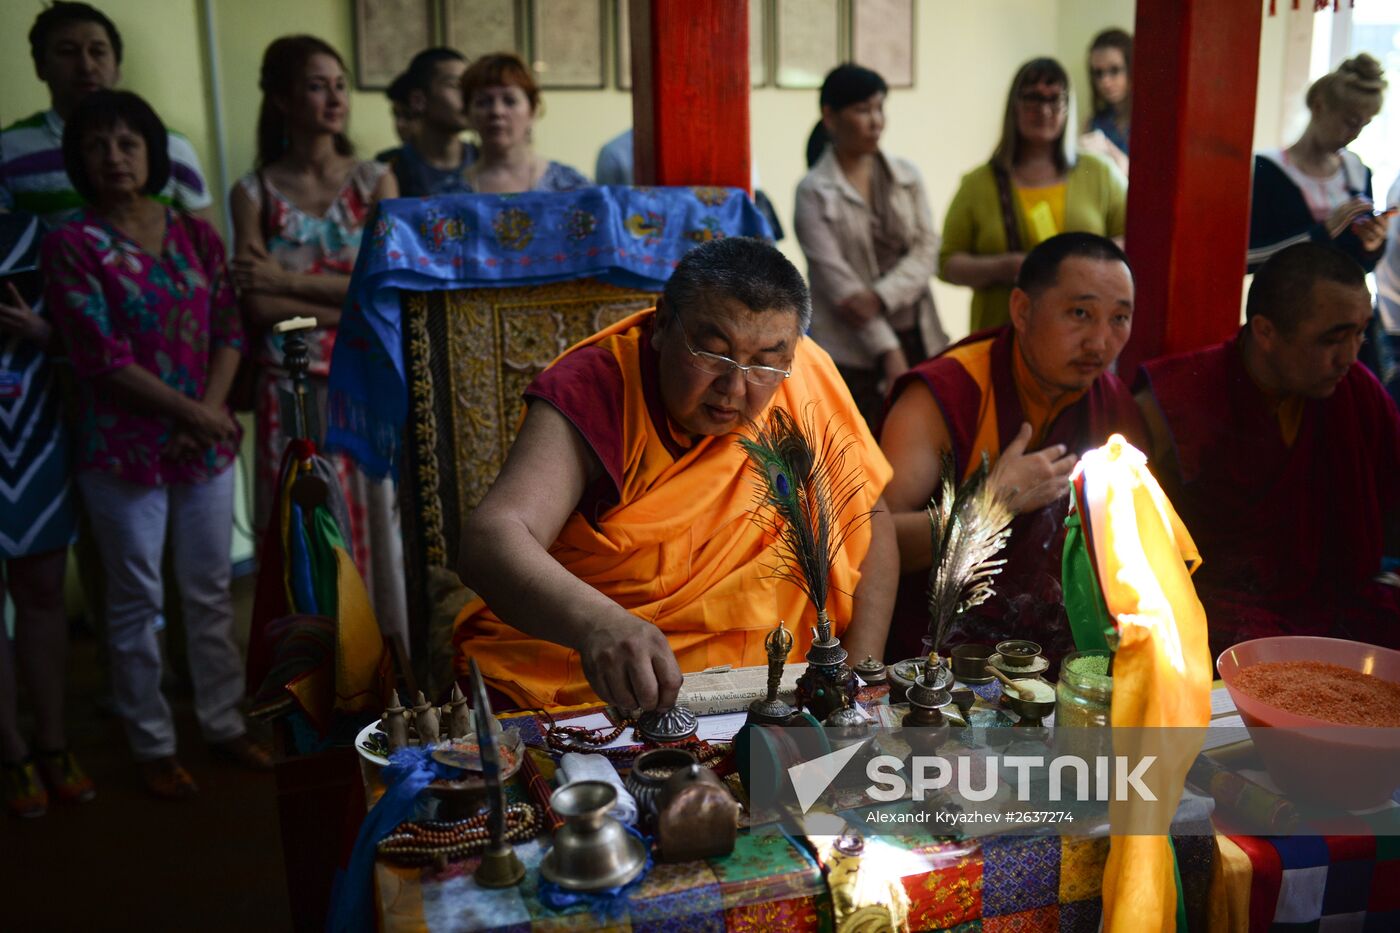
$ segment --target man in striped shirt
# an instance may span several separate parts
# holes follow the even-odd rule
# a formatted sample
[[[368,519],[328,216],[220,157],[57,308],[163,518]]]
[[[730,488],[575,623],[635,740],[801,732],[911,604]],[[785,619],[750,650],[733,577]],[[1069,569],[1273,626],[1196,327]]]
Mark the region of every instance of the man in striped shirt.
[[[39,14],[28,36],[37,76],[48,85],[52,108],[16,122],[0,133],[0,208],[36,213],[51,227],[72,218],[84,204],[64,170],[62,143],[64,121],[75,105],[90,92],[115,86],[120,76],[122,40],[114,24],[104,13],[83,2],[55,2]],[[172,131],[169,135],[171,178],[159,198],[189,212],[203,211],[213,203],[195,151],[186,138]]]

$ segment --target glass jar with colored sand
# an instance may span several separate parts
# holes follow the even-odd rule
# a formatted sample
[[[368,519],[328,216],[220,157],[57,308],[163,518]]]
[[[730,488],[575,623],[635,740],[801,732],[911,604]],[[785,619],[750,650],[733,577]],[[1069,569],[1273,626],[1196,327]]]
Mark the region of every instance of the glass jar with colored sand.
[[[1109,672],[1111,656],[1107,650],[1090,650],[1072,653],[1065,657],[1060,667],[1055,716],[1055,726],[1074,727],[1105,726],[1110,725],[1110,711],[1113,679]]]

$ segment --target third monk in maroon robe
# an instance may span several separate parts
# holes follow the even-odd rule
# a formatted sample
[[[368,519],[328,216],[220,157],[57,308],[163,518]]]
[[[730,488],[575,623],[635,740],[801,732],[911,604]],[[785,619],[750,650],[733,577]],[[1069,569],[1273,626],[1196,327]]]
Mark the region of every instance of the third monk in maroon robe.
[[[1354,362],[1372,309],[1361,268],[1346,256],[1321,244],[1301,244],[1277,253],[1255,277],[1248,300],[1247,323],[1235,339],[1214,347],[1144,365],[1138,395],[1153,435],[1155,471],[1198,545],[1204,562],[1193,578],[1207,612],[1214,653],[1249,638],[1292,634],[1342,637],[1395,647],[1400,626],[1400,590],[1374,580],[1380,569],[1386,529],[1400,510],[1400,420],[1393,402],[1368,370]]]
[[[888,661],[918,655],[928,626],[927,591],[932,548],[926,506],[939,487],[942,453],[951,450],[960,481],[977,468],[985,451],[994,466],[992,478],[1018,512],[1006,550],[1007,565],[993,581],[996,595],[954,626],[939,649],[967,642],[993,644],[1011,636],[1036,640],[1053,663],[1073,648],[1059,585],[1069,474],[1080,453],[1102,444],[1116,431],[1140,446],[1146,437],[1137,408],[1126,386],[1109,371],[1131,330],[1133,283],[1124,255],[1111,240],[1088,234],[1064,234],[1041,243],[1025,259],[1011,302],[1012,326],[975,335],[911,370],[895,384],[880,443],[895,472],[885,494],[895,519],[903,574],[886,649]]]

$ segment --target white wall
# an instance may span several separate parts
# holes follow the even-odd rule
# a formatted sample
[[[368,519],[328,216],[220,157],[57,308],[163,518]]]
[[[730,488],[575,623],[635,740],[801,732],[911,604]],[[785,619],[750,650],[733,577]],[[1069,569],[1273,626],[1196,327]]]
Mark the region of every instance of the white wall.
[[[1112,25],[1132,30],[1135,0],[916,0],[916,87],[892,92],[888,105],[887,150],[914,160],[923,171],[938,225],[962,174],[987,158],[997,138],[1007,85],[1017,65],[1034,55],[1056,55],[1069,69],[1083,120],[1089,100],[1084,55],[1093,33]],[[128,46],[123,85],[146,95],[170,124],[190,136],[216,186],[211,87],[197,0],[100,0],[122,30]],[[278,35],[306,30],[326,39],[354,63],[352,4],[346,0],[211,0],[231,175],[250,169],[258,101],[257,72],[263,48]],[[1264,17],[1255,146],[1280,145],[1302,128],[1299,120],[1313,16],[1280,2],[1278,17]],[[769,88],[755,90],[751,99],[752,147],[762,180],[790,233],[793,192],[805,169],[803,157],[806,137],[817,116],[817,92]],[[611,87],[595,91],[549,91],[535,137],[540,151],[591,173],[598,146],[631,123],[630,94]],[[44,89],[34,77],[24,37],[34,14],[34,3],[0,3],[0,118],[10,121],[47,105]],[[380,92],[353,93],[351,135],[361,153],[371,153],[394,143],[387,105]],[[953,336],[967,331],[968,292],[937,283],[934,289],[945,325]],[[801,265],[800,253],[791,235],[782,248]],[[1149,87],[1148,77],[1139,75],[1139,94]],[[607,43],[616,35],[608,23]],[[603,4],[611,17],[616,4]]]

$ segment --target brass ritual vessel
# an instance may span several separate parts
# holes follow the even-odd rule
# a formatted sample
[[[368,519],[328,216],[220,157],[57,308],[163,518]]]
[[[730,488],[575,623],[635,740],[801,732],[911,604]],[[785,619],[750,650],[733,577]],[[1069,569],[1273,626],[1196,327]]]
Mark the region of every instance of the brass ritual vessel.
[[[568,891],[596,891],[623,886],[635,878],[645,867],[647,856],[645,844],[607,813],[616,802],[617,790],[612,784],[602,781],[581,781],[566,786],[555,793],[551,801],[554,812],[566,822],[554,833],[553,846],[540,864],[540,875]]]

